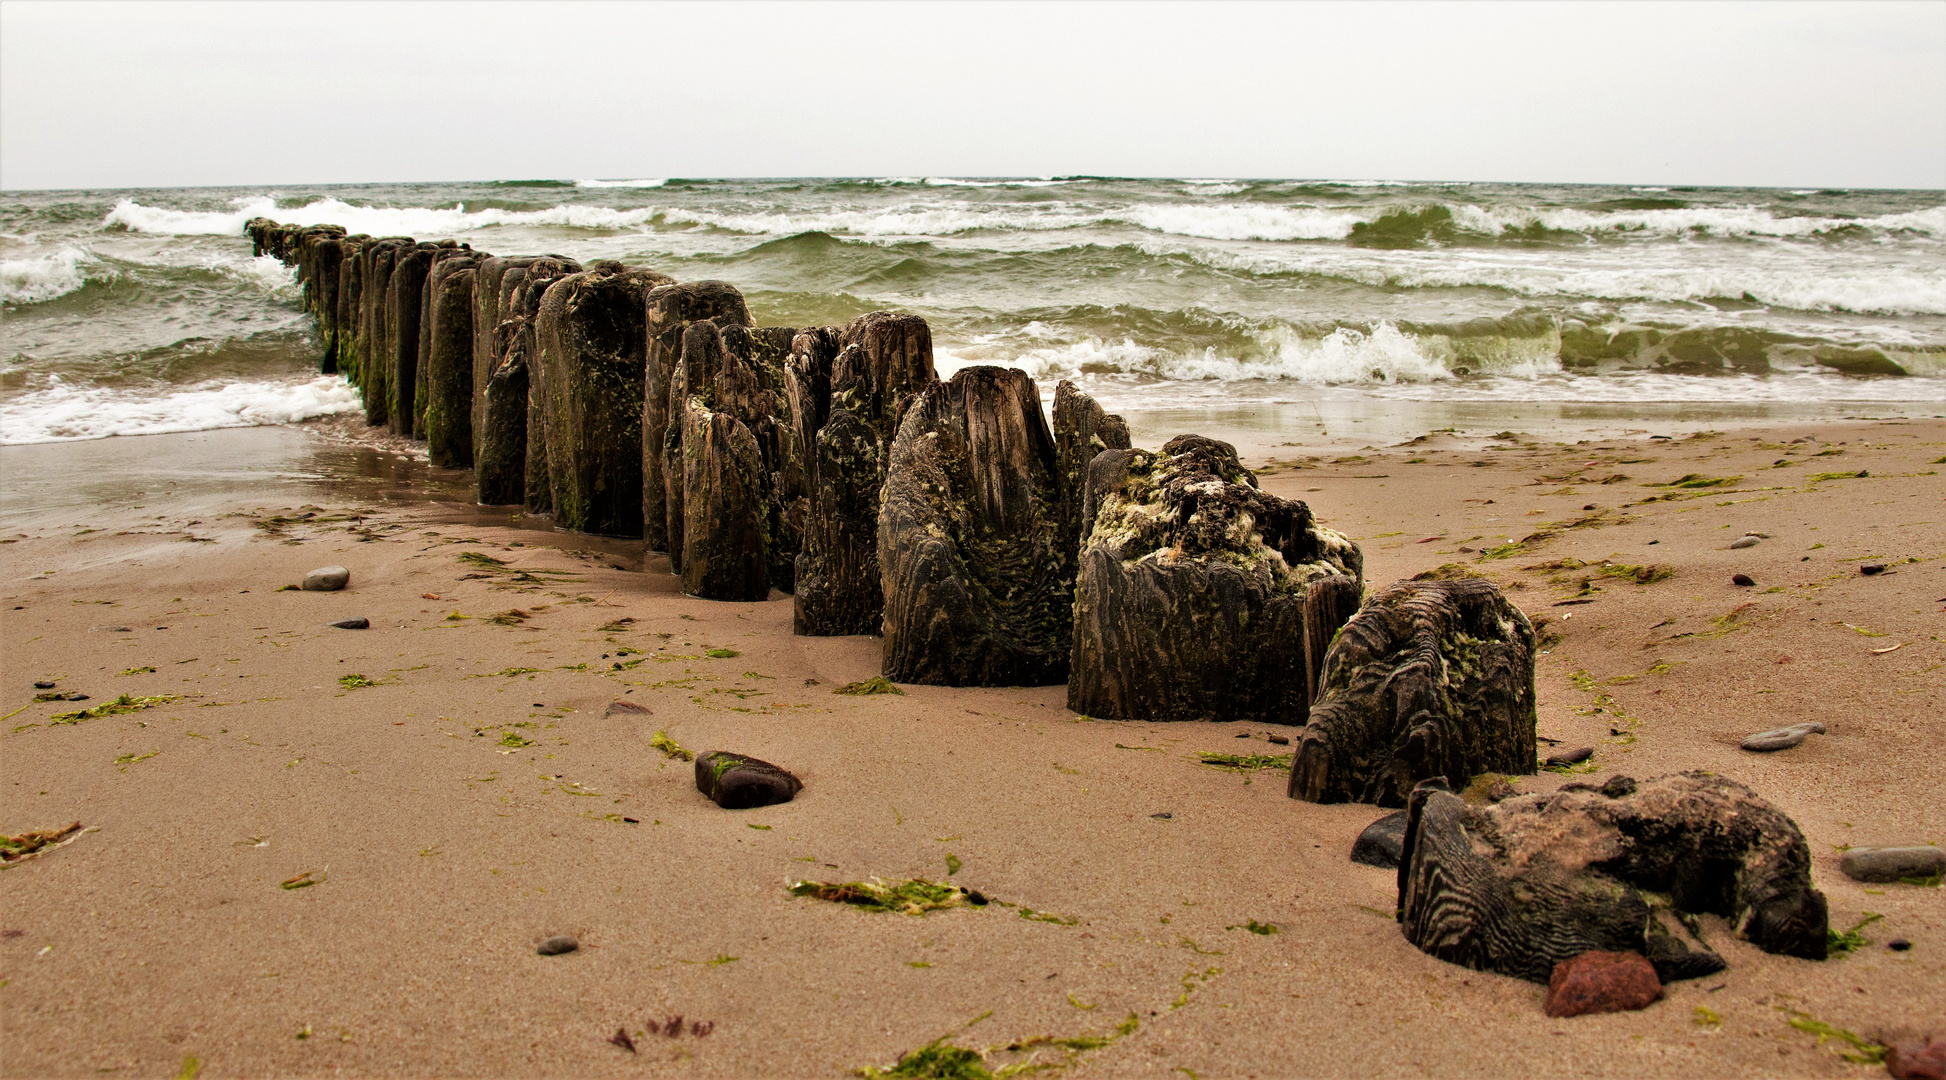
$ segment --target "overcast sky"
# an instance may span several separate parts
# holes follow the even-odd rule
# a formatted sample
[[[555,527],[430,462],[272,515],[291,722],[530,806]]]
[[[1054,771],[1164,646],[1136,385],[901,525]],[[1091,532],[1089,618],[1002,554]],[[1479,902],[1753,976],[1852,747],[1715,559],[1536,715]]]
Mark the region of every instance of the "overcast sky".
[[[0,3],[0,186],[15,189],[537,178],[1084,174],[1946,188],[1946,3],[1846,4],[1009,4],[1005,3],[727,4],[48,4]]]

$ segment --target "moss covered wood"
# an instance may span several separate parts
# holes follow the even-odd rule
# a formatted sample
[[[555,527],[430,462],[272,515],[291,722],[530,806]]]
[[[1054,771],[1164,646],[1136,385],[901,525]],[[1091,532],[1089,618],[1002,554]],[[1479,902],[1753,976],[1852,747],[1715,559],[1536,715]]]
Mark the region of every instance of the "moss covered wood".
[[[1082,536],[1081,524],[1088,464],[1103,450],[1128,450],[1132,445],[1126,423],[1119,415],[1106,413],[1092,397],[1080,391],[1070,381],[1062,380],[1056,386],[1053,407],[1053,436],[1055,441],[1059,492],[1059,517],[1062,544],[1072,559],[1078,553]]]
[[[1536,770],[1535,635],[1528,618],[1485,578],[1450,581],[1401,581],[1374,594],[1345,625],[1325,658],[1321,691],[1296,752],[1289,788],[1290,796],[1312,802],[1369,802],[1398,808],[1419,781],[1441,776],[1458,786],[1480,773],[1529,774]]]
[[[440,250],[437,244],[420,242],[396,255],[388,287],[388,341],[390,370],[388,376],[386,422],[393,434],[411,437],[414,433],[419,354],[426,279]]]
[[[646,343],[642,425],[643,533],[648,550],[670,552],[673,560],[680,561],[680,544],[671,542],[669,528],[671,517],[681,518],[679,509],[672,516],[666,496],[670,466],[663,460],[671,422],[681,411],[681,404],[672,397],[673,372],[681,359],[685,332],[696,322],[711,319],[721,325],[749,326],[753,324],[741,294],[731,285],[717,280],[663,285],[649,291],[645,298]]]
[[[483,259],[476,269],[472,310],[472,351],[470,359],[471,392],[469,425],[473,442],[471,453],[476,462],[483,458],[482,440],[486,429],[485,392],[488,383],[504,354],[504,344],[495,333],[503,318],[502,311],[506,298],[501,286],[509,270],[531,265],[539,256],[494,256]],[[518,498],[489,500],[483,497],[478,501],[497,503],[519,502]]]
[[[605,262],[552,283],[543,297],[535,328],[541,378],[540,398],[554,518],[559,527],[602,535],[638,537],[642,534],[641,470],[642,406],[646,336],[643,311],[647,291],[672,280],[654,271]]]
[[[1262,493],[1229,444],[1191,434],[1172,439],[1159,454],[1140,450],[1103,450],[1089,465],[1075,601],[1069,708],[1106,718],[1240,720],[1302,724],[1308,712],[1309,694],[1304,662],[1304,612],[1310,583],[1330,576],[1362,581],[1362,557],[1355,543],[1317,524],[1306,504]]]
[[[472,429],[473,396],[472,381],[474,294],[480,260],[456,259],[440,261],[428,283],[431,300],[427,334],[425,412],[424,431],[430,463],[437,467],[464,468],[474,465]]]
[[[805,471],[802,551],[796,562],[794,630],[802,635],[877,634],[883,622],[882,580],[877,557],[878,510],[886,459],[898,424],[914,395],[936,382],[929,326],[919,317],[877,311],[855,319],[843,329],[799,333],[794,342],[789,371],[794,426]]]
[[[503,320],[496,332],[504,337],[503,357],[491,380],[501,393],[489,397],[488,422],[491,428],[482,441],[496,444],[488,466],[507,483],[516,464],[520,470],[520,498],[528,512],[539,514],[552,513],[552,494],[546,447],[542,388],[544,373],[538,360],[537,321],[547,289],[558,280],[582,270],[575,261],[549,257],[508,272],[502,280]]]
[[[1440,780],[1426,781],[1411,791],[1398,878],[1399,922],[1406,938],[1428,954],[1459,965],[1546,983],[1555,964],[1590,950],[1642,952],[1650,958],[1663,981],[1719,972],[1724,961],[1683,929],[1701,914],[1724,918],[1738,935],[1768,952],[1821,961],[1827,954],[1828,913],[1825,897],[1812,887],[1808,844],[1789,817],[1739,783],[1705,772],[1687,772],[1641,781],[1618,775],[1602,785],[1572,783],[1551,794],[1517,796],[1486,807],[1471,807]]]
[[[1049,685],[1065,682],[1069,661],[1075,554],[1066,542],[1061,513],[1061,479],[1055,441],[1045,422],[1036,383],[1018,368],[969,367],[921,391],[906,413],[891,451],[879,514],[878,554],[884,593],[883,675],[898,682],[961,686]]]

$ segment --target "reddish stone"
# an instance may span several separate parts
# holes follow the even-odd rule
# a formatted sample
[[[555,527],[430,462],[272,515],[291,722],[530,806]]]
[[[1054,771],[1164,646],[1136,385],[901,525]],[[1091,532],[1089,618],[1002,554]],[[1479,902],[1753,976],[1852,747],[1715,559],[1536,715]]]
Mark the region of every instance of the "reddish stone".
[[[1902,1042],[1895,1045],[1888,1051],[1885,1061],[1889,1073],[1900,1080],[1946,1080],[1946,1037],[1934,1037],[1923,1041]]]
[[[1662,985],[1653,965],[1639,952],[1588,951],[1556,964],[1552,972],[1544,1012],[1551,1017],[1569,1017],[1583,1014],[1642,1009],[1662,997]]]

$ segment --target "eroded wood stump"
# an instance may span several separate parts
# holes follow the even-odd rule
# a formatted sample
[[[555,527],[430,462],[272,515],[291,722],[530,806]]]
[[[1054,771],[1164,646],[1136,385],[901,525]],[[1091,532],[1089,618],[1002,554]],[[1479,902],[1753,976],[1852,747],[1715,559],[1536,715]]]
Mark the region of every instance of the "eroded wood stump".
[[[665,274],[601,262],[590,269],[558,279],[544,293],[536,323],[540,398],[554,518],[557,525],[574,531],[638,538],[642,531],[641,473],[642,405],[645,348],[644,299],[648,290],[671,281]]]
[[[915,394],[936,381],[929,326],[918,316],[876,312],[858,317],[840,331],[829,328],[800,332],[794,340],[789,372],[794,429],[804,470],[803,539],[795,570],[794,632],[807,635],[873,634],[881,631],[884,601],[877,546],[879,501],[888,453],[900,420]]]
[[[1362,581],[1362,555],[1352,541],[1317,524],[1306,504],[1262,493],[1229,444],[1186,434],[1170,441],[1159,454],[1141,450],[1103,450],[1089,464],[1075,600],[1069,709],[1104,718],[1248,720],[1301,724],[1307,714],[1304,615],[1310,583],[1330,576]]]
[[[1479,773],[1530,774],[1536,770],[1535,634],[1525,615],[1484,578],[1458,581],[1401,581],[1373,595],[1344,626],[1324,660],[1321,692],[1311,708],[1310,724],[1298,746],[1288,789],[1291,797],[1313,802],[1365,802],[1400,807],[1417,782],[1439,775],[1460,786]]]
[[[924,388],[907,411],[890,453],[879,516],[878,551],[884,594],[883,674],[893,681],[955,686],[1036,686],[1064,682],[1069,661],[1075,555],[1064,539],[1059,460],[1033,380],[1018,369],[981,366],[962,369],[948,381]]]
[[[1103,450],[1126,450],[1132,446],[1126,422],[1118,415],[1106,413],[1098,403],[1066,380],[1057,383],[1052,413],[1059,489],[1059,517],[1064,548],[1071,553],[1078,553],[1082,536],[1082,521],[1088,464]]]
[[[699,321],[712,320],[720,325],[748,327],[753,324],[741,294],[730,284],[714,280],[663,285],[651,290],[644,299],[647,340],[642,420],[643,534],[648,550],[665,551],[680,560],[680,542],[671,542],[669,530],[670,514],[667,497],[669,467],[664,460],[671,421],[682,406],[671,396],[675,370],[681,360],[686,329]],[[673,516],[680,519],[680,509]]]
[[[360,357],[362,379],[360,388],[367,423],[374,426],[386,424],[390,414],[391,393],[390,386],[395,342],[391,322],[391,282],[395,264],[401,253],[411,249],[414,242],[406,238],[387,238],[374,246],[364,294],[365,348]]]
[[[1440,781],[1427,781],[1411,792],[1399,877],[1399,919],[1406,938],[1428,954],[1459,965],[1546,983],[1556,964],[1590,950],[1640,952],[1650,957],[1664,982],[1722,970],[1723,963],[1707,946],[1683,941],[1683,923],[1704,912],[1721,916],[1744,938],[1768,952],[1811,959],[1826,956],[1826,899],[1811,885],[1809,848],[1790,818],[1740,784],[1705,772],[1687,772],[1641,781],[1616,776],[1603,785],[1568,784],[1555,793],[1517,796],[1487,807],[1471,807]]]
[[[395,259],[388,287],[389,358],[387,424],[394,434],[410,437],[414,434],[422,323],[425,305],[425,285],[434,262],[441,252],[439,244],[420,242],[400,252]]]
[[[519,500],[531,514],[551,514],[553,505],[546,447],[542,387],[544,373],[538,360],[537,319],[547,289],[559,279],[581,271],[580,265],[572,260],[549,257],[505,272],[502,279],[502,322],[495,330],[499,361],[489,379],[491,390],[486,403],[488,430],[482,437],[483,449],[488,455],[488,470],[507,493],[513,486],[514,469],[519,469]]]
[[[474,292],[477,279],[478,259],[456,258],[439,261],[428,280],[429,314],[426,320],[424,419],[423,430],[432,466],[462,469],[473,465],[472,411],[474,398],[472,380]]]
[[[506,257],[494,256],[482,260],[476,270],[473,298],[473,347],[470,362],[472,392],[469,423],[473,436],[472,456],[477,463],[484,458],[482,443],[486,423],[485,389],[504,355],[504,344],[496,334],[507,298],[501,288],[509,271],[532,264],[539,257],[529,256]],[[486,494],[489,487],[504,486],[504,478],[497,477],[491,486],[475,478],[480,495]],[[497,504],[520,501],[515,499],[498,498],[490,502]],[[490,501],[482,496],[479,501],[486,504]]]
[[[788,497],[785,481],[796,444],[790,436],[784,366],[794,329],[749,327],[711,321],[693,322],[685,332],[681,356],[670,373],[671,402],[682,407],[669,424],[664,447],[666,533],[673,568],[681,574],[683,592],[710,599],[755,601],[767,598],[770,588],[790,589],[796,536],[787,534],[783,513]]]

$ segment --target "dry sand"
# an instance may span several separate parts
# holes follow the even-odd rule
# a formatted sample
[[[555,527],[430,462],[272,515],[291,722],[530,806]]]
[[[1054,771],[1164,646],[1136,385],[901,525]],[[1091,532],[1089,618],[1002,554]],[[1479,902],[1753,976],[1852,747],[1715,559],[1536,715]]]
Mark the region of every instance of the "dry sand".
[[[1645,1012],[1549,1020],[1540,986],[1442,964],[1406,944],[1393,921],[1394,875],[1346,859],[1375,808],[1289,801],[1280,770],[1243,773],[1199,764],[1200,752],[1283,753],[1261,725],[1104,722],[1068,713],[1063,689],[906,688],[903,696],[832,693],[879,670],[878,640],[793,638],[788,596],[746,606],[681,597],[661,558],[443,501],[411,501],[398,477],[303,488],[288,468],[257,495],[100,496],[91,509],[46,503],[5,529],[0,824],[8,834],[80,821],[94,832],[0,875],[0,1070],[9,1076],[200,1075],[841,1076],[944,1037],[976,1049],[1135,1030],[1102,1046],[1040,1044],[989,1061],[1064,1063],[1075,1076],[1846,1076],[1861,1069],[1787,1022],[1795,1011],[1873,1037],[1946,1030],[1946,911],[1940,888],[1850,883],[1836,868],[1839,846],[1945,840],[1946,680],[1946,422],[1928,420],[1746,430],[1673,441],[1427,443],[1272,465],[1263,482],[1361,541],[1373,587],[1450,562],[1488,573],[1558,633],[1538,671],[1542,735],[1595,749],[1594,777],[1708,768],[1753,786],[1803,828],[1837,928],[1877,911],[1869,948],[1821,963],[1767,956],[1714,927],[1726,974],[1679,984]],[[723,812],[694,791],[690,767],[650,748],[658,729],[693,750],[738,750],[792,767],[807,785],[794,803],[755,811]],[[791,897],[792,879],[945,878],[1011,904],[906,918]],[[228,439],[291,439],[229,432],[5,452],[10,485],[121,455],[168,463]],[[1767,757],[1736,748],[1744,733],[1813,718],[1831,731]],[[144,711],[55,726],[50,716],[124,695],[178,697]],[[353,572],[343,593],[278,592],[311,568],[338,562]],[[1667,566],[1675,576],[1647,585],[1599,573],[1602,564]],[[93,695],[88,702],[30,704],[35,678]],[[1501,560],[1479,550],[1579,520]],[[579,936],[579,952],[543,958],[533,946],[556,932]],[[1692,473],[1741,479],[1712,488],[1647,487]],[[1545,791],[1571,778],[1542,772],[1520,786]],[[1746,529],[1769,534],[1755,549],[1727,549]],[[636,1055],[605,1041],[620,1027],[636,1036]],[[371,619],[364,632],[326,627],[347,615]],[[684,1035],[647,1034],[680,1013]],[[615,699],[654,710],[605,716]]]

